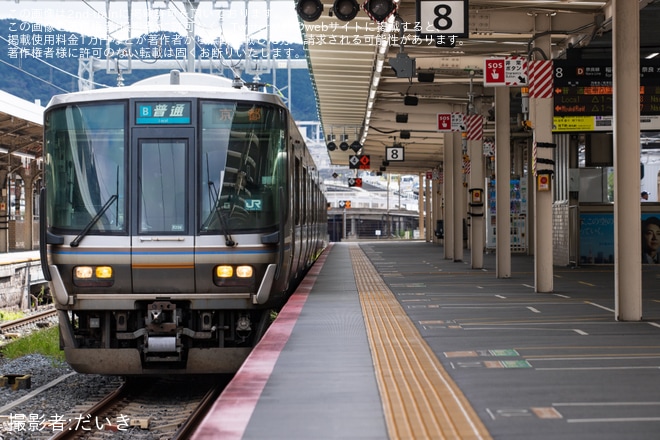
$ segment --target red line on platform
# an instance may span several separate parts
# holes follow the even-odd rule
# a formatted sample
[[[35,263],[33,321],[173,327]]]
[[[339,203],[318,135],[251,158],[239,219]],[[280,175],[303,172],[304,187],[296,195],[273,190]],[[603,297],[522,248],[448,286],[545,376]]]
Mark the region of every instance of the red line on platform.
[[[282,309],[261,340],[250,354],[233,379],[216,401],[213,406],[200,425],[192,440],[220,439],[225,440],[241,439],[244,433],[265,386],[274,368],[276,362],[291,334],[309,294],[312,289],[329,251],[329,247],[315,263]]]

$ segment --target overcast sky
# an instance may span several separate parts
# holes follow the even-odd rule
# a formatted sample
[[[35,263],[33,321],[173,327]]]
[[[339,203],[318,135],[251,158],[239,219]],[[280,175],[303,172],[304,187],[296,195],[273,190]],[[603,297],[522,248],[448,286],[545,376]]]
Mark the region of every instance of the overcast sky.
[[[11,18],[53,26],[55,28],[97,37],[105,39],[109,29],[111,38],[119,40],[129,38],[127,1],[112,1],[107,15],[105,1],[38,1],[24,0],[17,3],[10,1],[0,1],[0,19]],[[196,34],[206,42],[212,42],[218,37],[236,47],[246,40],[246,2],[233,0],[230,4],[231,8],[222,10],[213,9],[211,0],[201,0],[197,9],[195,24]],[[164,9],[147,9],[148,1],[132,1],[132,22],[131,37],[136,37],[144,33],[162,30],[186,34],[186,12],[182,0],[174,0],[165,8],[165,2],[160,2]],[[270,41],[284,41],[302,43],[297,17],[293,0],[277,0],[271,2]],[[247,34],[253,39],[267,39],[267,3],[262,0],[253,0],[247,4]],[[110,17],[109,26],[105,17]]]

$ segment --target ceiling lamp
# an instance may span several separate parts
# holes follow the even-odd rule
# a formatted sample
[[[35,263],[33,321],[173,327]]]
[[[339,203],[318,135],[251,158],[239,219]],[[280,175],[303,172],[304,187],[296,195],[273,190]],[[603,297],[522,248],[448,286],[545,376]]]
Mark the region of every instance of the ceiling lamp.
[[[417,75],[418,82],[423,82],[430,83],[434,82],[434,78],[435,76],[434,71],[419,71],[418,70]]]
[[[332,11],[337,18],[341,21],[349,21],[353,19],[357,14],[359,10],[359,6],[356,0],[335,0],[334,5],[333,3]]]
[[[377,22],[383,22],[393,14],[397,11],[397,5],[391,0],[366,0],[363,6],[368,16],[373,20]]]
[[[406,95],[404,97],[404,105],[409,106],[417,106],[418,104],[418,97],[414,96]]]
[[[300,18],[304,21],[310,22],[315,21],[320,17],[323,11],[323,5],[320,0],[299,0],[296,6],[296,10]]]

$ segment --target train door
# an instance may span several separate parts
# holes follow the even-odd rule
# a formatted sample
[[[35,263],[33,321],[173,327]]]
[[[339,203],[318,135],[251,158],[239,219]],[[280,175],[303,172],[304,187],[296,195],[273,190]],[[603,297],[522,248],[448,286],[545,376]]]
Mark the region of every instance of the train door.
[[[194,149],[194,128],[135,128],[132,133],[133,159],[134,168],[132,185],[134,197],[131,203],[133,216],[132,249],[132,279],[134,292],[194,292],[194,247],[195,241],[193,216],[195,211],[193,182],[194,176],[191,156]]]

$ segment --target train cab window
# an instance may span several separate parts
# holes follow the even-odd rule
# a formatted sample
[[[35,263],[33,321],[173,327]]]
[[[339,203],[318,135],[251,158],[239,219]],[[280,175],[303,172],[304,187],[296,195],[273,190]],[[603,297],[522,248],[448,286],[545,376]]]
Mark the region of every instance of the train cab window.
[[[276,170],[280,148],[279,140],[284,136],[284,123],[283,109],[276,107],[217,101],[206,101],[201,104],[202,118],[200,160],[200,233],[213,234],[246,230],[267,229],[274,226],[277,220],[277,191],[286,175]]]
[[[78,232],[89,226],[88,234],[116,233],[126,233],[126,129],[126,104],[112,102],[100,104],[67,106],[54,108],[45,115],[44,149],[46,184],[48,189],[47,212],[49,223],[55,232]]]

